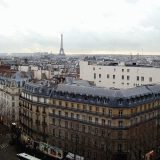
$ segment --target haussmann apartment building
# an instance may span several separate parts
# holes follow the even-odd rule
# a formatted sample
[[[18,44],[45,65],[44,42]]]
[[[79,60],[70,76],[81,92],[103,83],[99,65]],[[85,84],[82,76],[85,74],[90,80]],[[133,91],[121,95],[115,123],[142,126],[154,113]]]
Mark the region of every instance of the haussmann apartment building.
[[[54,157],[61,159],[68,153],[72,153],[79,156],[84,157],[85,160],[124,160],[141,159],[150,160],[157,157],[157,149],[160,144],[160,118],[160,85],[148,85],[125,89],[109,89],[102,87],[93,86],[84,81],[79,81],[78,83],[62,84],[58,84],[54,82],[46,80],[39,81],[32,81],[25,84],[20,97],[19,120],[23,130],[21,137],[24,141],[28,141],[29,145],[35,148],[39,147],[41,151]]]

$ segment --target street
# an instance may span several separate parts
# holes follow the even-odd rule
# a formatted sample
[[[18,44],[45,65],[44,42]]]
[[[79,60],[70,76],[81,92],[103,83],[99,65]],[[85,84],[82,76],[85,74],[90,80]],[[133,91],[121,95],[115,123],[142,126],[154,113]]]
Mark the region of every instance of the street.
[[[12,160],[17,160],[18,158],[16,156],[16,150],[15,146],[10,146],[9,142],[11,137],[11,132],[6,126],[1,123],[0,124],[0,160],[5,160],[9,159]]]

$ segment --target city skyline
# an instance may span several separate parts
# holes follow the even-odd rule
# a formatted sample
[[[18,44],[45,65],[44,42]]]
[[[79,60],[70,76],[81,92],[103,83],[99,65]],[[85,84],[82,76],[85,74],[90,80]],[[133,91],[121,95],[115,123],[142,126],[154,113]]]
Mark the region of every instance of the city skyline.
[[[43,52],[45,51],[59,54],[61,33],[64,37],[64,49],[66,54],[74,54],[78,53],[83,54],[134,54],[153,54],[155,55],[160,53],[160,47],[158,43],[160,35],[160,27],[158,23],[160,15],[159,6],[160,8],[160,2],[157,0],[117,0],[109,1],[99,0],[78,1],[70,0],[66,1],[62,0],[58,1],[50,0],[45,1],[41,0],[35,0],[33,1],[29,0],[25,1],[15,0],[14,2],[10,0],[2,0],[0,3],[0,16],[1,20],[0,33],[0,53],[18,53]]]

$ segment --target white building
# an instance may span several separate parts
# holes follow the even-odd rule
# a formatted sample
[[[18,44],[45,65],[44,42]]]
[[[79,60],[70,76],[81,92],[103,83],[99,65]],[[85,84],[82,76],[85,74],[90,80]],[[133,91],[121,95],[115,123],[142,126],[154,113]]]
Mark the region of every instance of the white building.
[[[30,73],[26,73],[28,72],[22,74],[21,72],[11,73],[13,72],[7,72],[3,74],[1,72],[0,75],[0,120],[4,122],[3,123],[9,126],[12,123],[18,123],[19,121],[19,105],[20,99],[19,101],[19,96],[24,85],[28,80],[33,78],[33,77]]]
[[[122,88],[130,88],[134,87],[148,84],[152,84],[159,83],[160,81],[160,68],[148,67],[142,67],[134,65],[131,65],[127,66],[123,63],[116,66],[112,66],[101,64],[102,65],[97,65],[97,63],[92,63],[88,61],[81,60],[80,63],[80,78],[84,80],[92,81],[97,86],[107,87]]]
[[[18,69],[20,72],[25,71],[23,72],[33,71],[37,71],[39,67],[35,65],[20,65],[19,64]]]

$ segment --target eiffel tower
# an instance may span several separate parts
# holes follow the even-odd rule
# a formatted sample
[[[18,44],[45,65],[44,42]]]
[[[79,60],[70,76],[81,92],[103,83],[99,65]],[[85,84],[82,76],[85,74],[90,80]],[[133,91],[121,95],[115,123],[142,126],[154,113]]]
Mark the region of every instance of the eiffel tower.
[[[64,50],[63,47],[63,35],[61,33],[61,45],[59,55],[61,55],[65,56]]]

